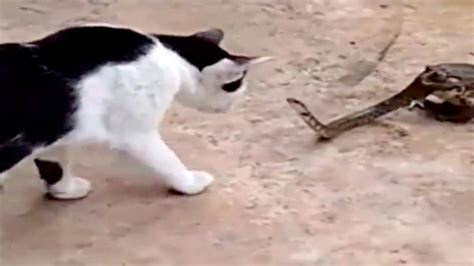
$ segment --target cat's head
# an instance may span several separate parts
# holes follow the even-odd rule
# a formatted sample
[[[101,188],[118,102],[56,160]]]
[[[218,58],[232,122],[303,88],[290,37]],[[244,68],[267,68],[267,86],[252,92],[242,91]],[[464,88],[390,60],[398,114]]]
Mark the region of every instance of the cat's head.
[[[208,30],[199,32],[191,35],[182,37],[170,36],[156,36],[163,44],[176,52],[186,61],[190,68],[189,75],[177,95],[177,100],[185,105],[204,112],[225,112],[230,109],[235,99],[246,90],[246,74],[251,66],[268,60],[271,57],[255,57],[236,55],[230,54],[219,46],[224,36],[223,30],[213,28]]]

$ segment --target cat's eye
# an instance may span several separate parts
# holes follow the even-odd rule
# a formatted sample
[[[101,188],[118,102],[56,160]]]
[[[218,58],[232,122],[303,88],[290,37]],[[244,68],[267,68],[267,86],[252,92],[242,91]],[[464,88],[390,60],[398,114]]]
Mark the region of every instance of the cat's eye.
[[[244,70],[243,75],[240,79],[227,83],[222,86],[222,89],[227,92],[231,93],[236,91],[241,87],[243,80],[245,77],[247,73],[247,71],[245,71]]]

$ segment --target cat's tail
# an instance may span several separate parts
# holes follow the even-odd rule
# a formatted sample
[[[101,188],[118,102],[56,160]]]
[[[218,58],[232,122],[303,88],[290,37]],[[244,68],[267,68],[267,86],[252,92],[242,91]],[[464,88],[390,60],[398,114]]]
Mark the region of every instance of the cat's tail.
[[[329,139],[333,137],[333,134],[331,134],[331,130],[311,113],[306,105],[300,101],[293,98],[288,98],[287,101],[292,108],[294,110],[295,110],[305,123],[314,131],[315,131],[319,138],[324,139]]]

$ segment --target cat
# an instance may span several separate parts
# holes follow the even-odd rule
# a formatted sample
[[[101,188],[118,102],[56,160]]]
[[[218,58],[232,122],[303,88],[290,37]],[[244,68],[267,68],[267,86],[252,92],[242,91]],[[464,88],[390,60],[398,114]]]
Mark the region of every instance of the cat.
[[[189,195],[197,194],[205,190],[215,178],[210,173],[189,170],[160,136],[158,126],[173,100],[203,112],[218,113],[229,111],[234,102],[246,89],[245,77],[249,68],[271,58],[233,55],[219,46],[225,33],[219,28],[212,28],[189,35],[173,35],[146,33],[125,26],[87,24],[61,29],[40,39],[23,43],[0,43],[0,182],[6,179],[9,170],[28,157],[32,157],[49,195],[60,200],[85,198],[93,188],[89,180],[71,174],[70,147],[98,143],[107,143],[110,147],[124,151],[154,171],[170,189]],[[43,152],[53,148],[58,152],[54,160],[40,158]]]

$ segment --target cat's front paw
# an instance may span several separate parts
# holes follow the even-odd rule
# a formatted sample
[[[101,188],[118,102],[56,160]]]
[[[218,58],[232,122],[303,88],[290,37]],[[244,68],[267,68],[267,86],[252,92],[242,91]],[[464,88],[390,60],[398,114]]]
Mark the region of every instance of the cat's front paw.
[[[47,187],[48,194],[51,198],[61,200],[65,200],[80,199],[86,197],[92,189],[91,183],[87,180],[79,177],[68,177],[70,178],[65,178],[57,183],[53,185]]]
[[[185,182],[172,186],[172,189],[178,192],[188,195],[193,195],[198,194],[202,192],[213,182],[214,178],[213,176],[206,172],[200,171],[190,171],[189,173],[191,174],[188,180]]]

